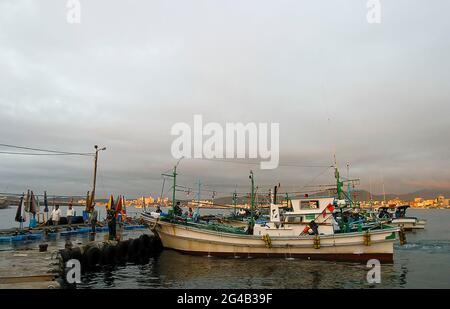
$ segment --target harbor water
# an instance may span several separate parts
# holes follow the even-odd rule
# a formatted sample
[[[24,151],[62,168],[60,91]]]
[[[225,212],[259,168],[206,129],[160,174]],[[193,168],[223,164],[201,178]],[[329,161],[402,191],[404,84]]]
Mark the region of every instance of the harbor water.
[[[82,282],[78,287],[91,289],[96,288],[209,288],[213,289],[228,288],[280,288],[284,289],[303,288],[450,288],[450,210],[423,210],[411,209],[408,214],[428,221],[425,230],[407,233],[407,244],[403,246],[396,244],[394,259],[394,264],[381,265],[381,284],[367,284],[367,267],[363,264],[292,259],[234,258],[220,258],[186,255],[170,250],[165,250],[158,256],[145,265],[131,265],[105,268],[83,275]],[[0,228],[10,228],[16,207],[0,210]],[[37,242],[24,244],[0,244],[0,250],[16,250],[21,247],[37,246]],[[227,210],[202,210],[202,214],[213,213],[225,213]],[[63,248],[64,239],[54,240]],[[73,241],[85,242],[85,239],[74,237]],[[140,209],[131,209],[128,211],[138,213]],[[145,231],[131,231],[136,235]]]

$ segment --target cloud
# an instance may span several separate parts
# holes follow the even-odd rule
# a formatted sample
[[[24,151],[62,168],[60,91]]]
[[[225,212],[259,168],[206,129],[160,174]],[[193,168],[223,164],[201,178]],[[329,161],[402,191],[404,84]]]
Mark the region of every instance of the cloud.
[[[227,1],[146,1],[127,3],[120,1],[82,1],[81,25],[66,23],[65,1],[50,0],[38,4],[34,1],[7,0],[0,3],[0,140],[4,143],[76,151],[91,151],[94,144],[106,145],[109,149],[100,155],[99,194],[124,193],[130,195],[161,194],[161,172],[170,169],[175,162],[170,153],[171,142],[170,127],[177,122],[192,123],[193,114],[202,114],[205,122],[253,122],[274,121],[280,123],[281,162],[316,165],[329,164],[335,151],[342,169],[350,161],[352,177],[360,177],[367,190],[369,179],[379,183],[383,177],[388,191],[403,193],[423,185],[448,187],[449,173],[448,115],[450,111],[449,62],[450,43],[447,39],[450,23],[446,15],[450,8],[446,0],[425,4],[420,1],[400,1],[384,3],[381,25],[367,25],[365,3],[352,1],[331,3],[323,1],[248,1],[232,4]],[[0,188],[21,192],[27,187],[67,194],[84,194],[91,186],[92,162],[84,158],[2,157]],[[180,167],[182,183],[191,187],[198,178],[206,183],[221,184],[216,189],[225,191],[235,184],[246,187],[250,166],[185,160]],[[300,187],[314,178],[318,184],[333,182],[332,171],[315,179],[322,169],[280,167],[274,171],[254,171],[261,185],[267,186],[281,182],[287,186]]]

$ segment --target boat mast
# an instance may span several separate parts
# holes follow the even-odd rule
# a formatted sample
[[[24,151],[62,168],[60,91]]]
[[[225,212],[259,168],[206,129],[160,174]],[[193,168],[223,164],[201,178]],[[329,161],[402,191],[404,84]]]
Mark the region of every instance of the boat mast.
[[[237,194],[236,189],[233,194],[233,199],[234,211],[234,215],[236,215],[237,199]]]
[[[172,174],[164,174],[163,172],[162,176],[165,176],[173,178],[172,197],[172,213],[174,214],[176,198],[176,176],[178,175],[176,171],[178,166],[180,162],[184,157],[181,157],[178,161],[176,165],[174,166]]]
[[[289,208],[289,195],[286,191],[285,195],[286,203],[286,208]]]
[[[200,205],[201,195],[201,182],[199,179],[198,181],[197,185],[198,183],[197,199],[197,207],[201,206]]]
[[[347,181],[348,179],[347,188],[347,193],[349,201],[351,206],[353,206],[353,203],[351,193],[352,195],[351,188],[351,183],[350,179],[349,170],[350,165],[351,164],[347,163]]]
[[[340,179],[340,176],[339,171],[337,166],[336,155],[334,155],[334,160],[335,176],[336,180],[337,190],[338,199],[341,200],[342,198],[342,193],[343,183]]]

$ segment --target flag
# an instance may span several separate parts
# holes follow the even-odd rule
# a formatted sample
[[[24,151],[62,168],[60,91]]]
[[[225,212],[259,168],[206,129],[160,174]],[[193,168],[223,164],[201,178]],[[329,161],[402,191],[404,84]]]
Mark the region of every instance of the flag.
[[[15,217],[15,221],[18,222],[23,222],[22,211],[22,210],[24,206],[24,195],[22,195],[22,196],[19,203]]]
[[[48,212],[49,211],[48,206],[48,200],[46,191],[44,191],[44,203],[45,209],[44,207],[44,212]]]
[[[38,196],[36,196],[36,206],[37,204],[36,211],[38,215],[40,212],[40,202]]]
[[[33,191],[31,191],[30,205],[29,212],[33,214],[34,216],[36,213],[36,208],[37,208],[35,196]]]
[[[308,234],[309,232],[310,227],[307,225],[302,232],[302,234]]]
[[[30,190],[27,190],[27,194],[25,199],[24,208],[25,212],[29,212],[30,210]]]
[[[121,212],[122,210],[122,197],[120,196],[118,196],[117,203],[115,208],[116,212],[116,219]]]
[[[334,212],[335,208],[333,204],[330,203],[327,207],[327,208],[331,213]]]
[[[91,192],[87,191],[86,200],[86,207],[85,209],[86,211],[90,211],[91,206],[90,203],[90,193]]]
[[[126,216],[126,201],[124,196],[121,198],[123,199],[122,204],[122,210],[123,208],[122,213],[124,219]]]
[[[111,210],[114,206],[114,202],[112,194],[111,193],[107,206],[107,210]]]

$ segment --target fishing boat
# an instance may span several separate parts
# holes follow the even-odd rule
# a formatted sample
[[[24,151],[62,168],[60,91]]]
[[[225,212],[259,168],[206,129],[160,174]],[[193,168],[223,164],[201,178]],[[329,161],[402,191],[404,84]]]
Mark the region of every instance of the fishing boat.
[[[406,231],[409,231],[421,229],[425,229],[427,221],[416,217],[406,216],[406,210],[411,207],[407,205],[401,205],[403,206],[389,207],[380,207],[378,210],[378,215],[379,219],[384,220],[386,223],[401,227]]]
[[[9,204],[8,206],[8,201],[6,197],[0,196],[0,209],[3,209],[8,208]]]
[[[155,235],[159,236],[164,247],[189,254],[211,256],[229,256],[237,258],[258,257],[270,257],[301,258],[340,261],[355,261],[366,262],[370,259],[377,259],[383,263],[393,263],[393,246],[400,228],[382,224],[366,226],[361,225],[358,230],[348,232],[341,229],[335,215],[339,211],[340,205],[344,204],[340,198],[342,185],[336,168],[338,187],[338,197],[309,198],[292,200],[292,211],[286,212],[282,215],[276,202],[276,192],[270,207],[270,218],[268,222],[258,223],[250,221],[246,229],[238,228],[221,224],[210,224],[201,221],[197,218],[187,219],[176,215],[174,207],[165,217],[160,214],[143,212],[142,216]],[[254,177],[252,171],[250,177],[252,185],[251,196],[251,216],[253,219],[254,205]],[[173,205],[175,205],[176,171],[175,166],[172,176],[174,181],[173,188]]]
[[[417,219],[419,218],[415,217],[406,216],[406,210],[411,206],[405,205],[403,206],[397,206],[396,209],[395,216],[390,223],[394,225],[402,227],[406,230],[409,230],[424,229],[426,225],[427,221],[422,219]]]

